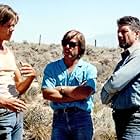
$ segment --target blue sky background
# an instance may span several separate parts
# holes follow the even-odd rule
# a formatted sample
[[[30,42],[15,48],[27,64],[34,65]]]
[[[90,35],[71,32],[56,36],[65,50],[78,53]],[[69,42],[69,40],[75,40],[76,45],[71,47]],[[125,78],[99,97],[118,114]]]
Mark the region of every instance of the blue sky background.
[[[140,18],[140,0],[68,0],[12,0],[0,0],[0,3],[7,4],[11,6],[18,13],[20,17],[19,23],[17,25],[14,33],[11,39],[17,42],[22,42],[25,40],[34,43],[38,43],[40,33],[42,37],[41,40],[42,43],[48,43],[46,44],[54,43],[59,44],[65,32],[72,29],[76,29],[82,32],[85,36],[88,44],[94,44],[94,40],[97,39],[97,45],[102,46],[117,46],[117,41],[116,32],[117,28],[116,24],[116,20],[121,17],[127,15],[135,16]]]

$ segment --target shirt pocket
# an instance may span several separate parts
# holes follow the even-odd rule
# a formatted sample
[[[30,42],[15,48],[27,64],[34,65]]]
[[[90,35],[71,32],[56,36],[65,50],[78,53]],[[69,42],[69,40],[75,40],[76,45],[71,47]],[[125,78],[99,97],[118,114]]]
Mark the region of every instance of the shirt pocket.
[[[56,86],[61,86],[66,85],[66,77],[63,75],[58,75],[58,79],[56,81]]]
[[[85,80],[84,75],[83,77],[83,73],[82,73],[78,75],[75,75],[72,81],[71,80],[71,85],[74,86],[78,86],[82,84]]]

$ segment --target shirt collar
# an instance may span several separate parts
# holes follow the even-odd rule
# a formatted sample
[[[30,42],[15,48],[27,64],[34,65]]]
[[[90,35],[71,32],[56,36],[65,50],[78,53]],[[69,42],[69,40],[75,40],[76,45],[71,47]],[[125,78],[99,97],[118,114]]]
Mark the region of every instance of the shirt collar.
[[[76,66],[81,67],[83,64],[83,59],[81,59],[83,58],[79,59],[78,64],[77,62]],[[61,63],[64,67],[65,64],[66,67],[66,64],[64,62],[64,58],[61,59]]]
[[[128,47],[128,51],[130,52],[130,54],[135,51],[135,50],[140,49],[140,42],[138,42],[134,44],[129,48]]]
[[[123,52],[121,53],[122,59],[124,59],[131,54],[132,54],[132,52],[136,51],[134,50],[139,50],[140,48],[140,42],[134,44],[133,45]]]
[[[80,59],[77,65],[79,67],[81,67],[83,65],[83,61],[84,60]]]

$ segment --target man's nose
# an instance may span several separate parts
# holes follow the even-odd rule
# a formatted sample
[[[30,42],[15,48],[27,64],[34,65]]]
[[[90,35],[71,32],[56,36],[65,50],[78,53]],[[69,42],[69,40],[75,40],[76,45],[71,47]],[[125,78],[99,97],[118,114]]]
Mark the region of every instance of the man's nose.
[[[68,50],[70,48],[69,44],[68,44],[65,46]]]

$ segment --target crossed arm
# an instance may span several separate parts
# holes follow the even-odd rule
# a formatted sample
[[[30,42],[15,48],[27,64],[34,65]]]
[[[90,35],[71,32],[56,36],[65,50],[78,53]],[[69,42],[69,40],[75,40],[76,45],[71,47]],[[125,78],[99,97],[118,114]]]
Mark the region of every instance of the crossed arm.
[[[127,63],[120,67],[120,64],[118,64],[116,69],[114,73],[111,76],[106,82],[102,89],[101,94],[101,99],[103,104],[107,104],[111,102],[113,96],[119,93],[123,88],[127,86],[129,82],[139,74],[140,67],[139,62],[140,56],[138,55],[139,56],[134,56],[130,59],[129,60]]]
[[[79,100],[83,100],[84,99],[91,95],[94,91],[94,89],[92,87],[83,85],[79,85],[81,86],[59,86],[55,88],[50,88],[42,89],[42,91],[44,99],[46,99],[50,100],[54,102],[71,102]]]
[[[18,68],[15,73],[15,78],[16,88],[18,91],[20,95],[26,92],[26,91],[30,86],[32,82],[36,76],[36,73],[32,66],[26,63],[22,63],[22,67],[20,68],[20,72]],[[21,77],[23,76],[21,75],[24,75],[25,79]]]
[[[105,89],[103,90],[107,90],[105,91],[111,94],[113,94],[117,93],[123,89],[133,78],[139,74],[140,67],[139,62],[140,56],[135,56],[128,61],[130,62],[128,62],[112,74],[108,81],[105,84],[103,88]],[[119,65],[118,67],[120,67]]]

